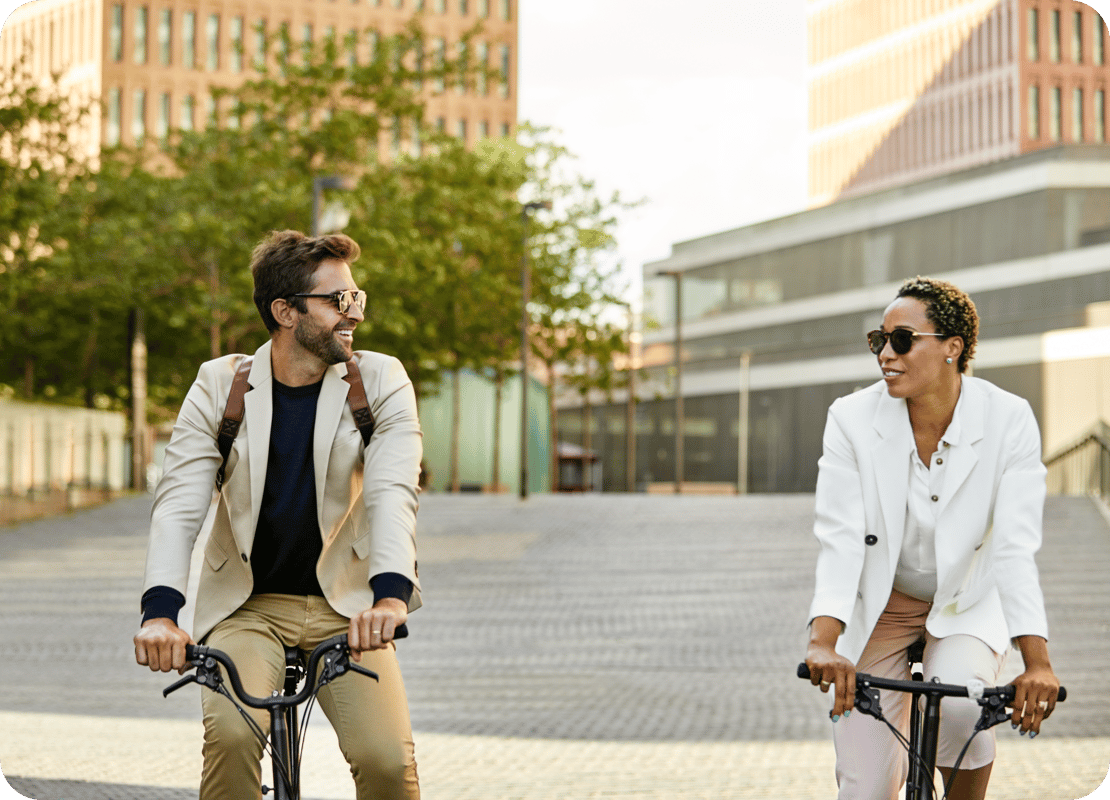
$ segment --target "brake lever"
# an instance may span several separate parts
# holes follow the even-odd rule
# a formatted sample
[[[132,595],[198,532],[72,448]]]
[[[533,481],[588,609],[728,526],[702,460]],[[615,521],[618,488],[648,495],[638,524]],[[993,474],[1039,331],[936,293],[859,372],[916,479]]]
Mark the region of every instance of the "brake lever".
[[[195,674],[191,673],[163,690],[163,696],[165,697],[190,683],[195,683],[199,682]]]

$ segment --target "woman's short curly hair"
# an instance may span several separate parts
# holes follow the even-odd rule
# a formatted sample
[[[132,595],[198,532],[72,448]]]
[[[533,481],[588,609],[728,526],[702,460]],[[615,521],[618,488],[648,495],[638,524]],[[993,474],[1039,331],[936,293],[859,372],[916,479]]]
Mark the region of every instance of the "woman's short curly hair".
[[[905,280],[897,294],[897,298],[906,297],[917,299],[925,305],[927,318],[934,326],[935,330],[946,338],[960,336],[965,344],[958,361],[958,370],[962,373],[966,372],[967,365],[974,356],[979,325],[979,319],[975,305],[969,296],[951,283],[927,277],[918,276]]]

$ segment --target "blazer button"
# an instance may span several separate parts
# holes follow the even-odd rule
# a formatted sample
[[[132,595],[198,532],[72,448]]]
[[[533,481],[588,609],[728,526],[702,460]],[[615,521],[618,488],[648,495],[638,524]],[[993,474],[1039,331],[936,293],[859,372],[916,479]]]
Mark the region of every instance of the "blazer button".
[[[934,502],[939,500],[939,497],[936,495],[932,495],[931,500],[934,501]]]
[[[248,558],[246,554],[241,554],[241,555],[243,562],[248,562]]]
[[[873,534],[869,534],[865,536],[865,544],[869,546],[876,544],[878,540],[877,536]]]

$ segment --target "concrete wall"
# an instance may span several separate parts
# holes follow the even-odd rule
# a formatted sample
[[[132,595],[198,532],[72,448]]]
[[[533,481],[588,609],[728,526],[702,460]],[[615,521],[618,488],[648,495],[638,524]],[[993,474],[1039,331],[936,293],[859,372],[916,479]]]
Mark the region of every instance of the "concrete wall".
[[[82,487],[116,491],[125,489],[127,476],[125,442],[128,422],[123,414],[90,409],[32,404],[0,399],[0,496],[24,497],[30,494]]]

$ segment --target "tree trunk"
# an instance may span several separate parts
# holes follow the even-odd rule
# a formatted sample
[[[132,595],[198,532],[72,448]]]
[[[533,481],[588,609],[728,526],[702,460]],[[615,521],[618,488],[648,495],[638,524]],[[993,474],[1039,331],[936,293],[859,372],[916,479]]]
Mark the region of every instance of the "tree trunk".
[[[449,479],[450,492],[460,492],[459,469],[459,440],[461,409],[460,390],[460,370],[458,364],[458,357],[456,353],[456,362],[455,367],[452,371],[452,406],[451,425]]]
[[[99,324],[99,311],[94,307],[91,313],[89,332],[82,360],[82,382],[84,386],[84,398],[85,408],[95,408],[95,398],[94,379],[98,370],[97,343]]]
[[[33,398],[35,364],[32,357],[28,356],[24,358],[24,369],[23,390],[24,398],[29,401]]]
[[[500,461],[502,401],[504,378],[504,371],[499,365],[495,371],[495,395],[493,429],[492,469],[491,482],[492,491],[501,492],[501,487],[500,473],[501,469]]]
[[[146,480],[145,474],[148,461],[147,446],[147,415],[146,408],[147,386],[147,356],[144,311],[136,306],[130,313],[131,354],[132,468],[132,488],[139,490],[144,489]]]
[[[545,361],[549,378],[548,383],[548,410],[551,434],[550,462],[551,476],[551,489],[554,493],[560,490],[560,467],[558,454],[559,428],[557,412],[555,404],[556,384],[556,375],[553,362]]]

